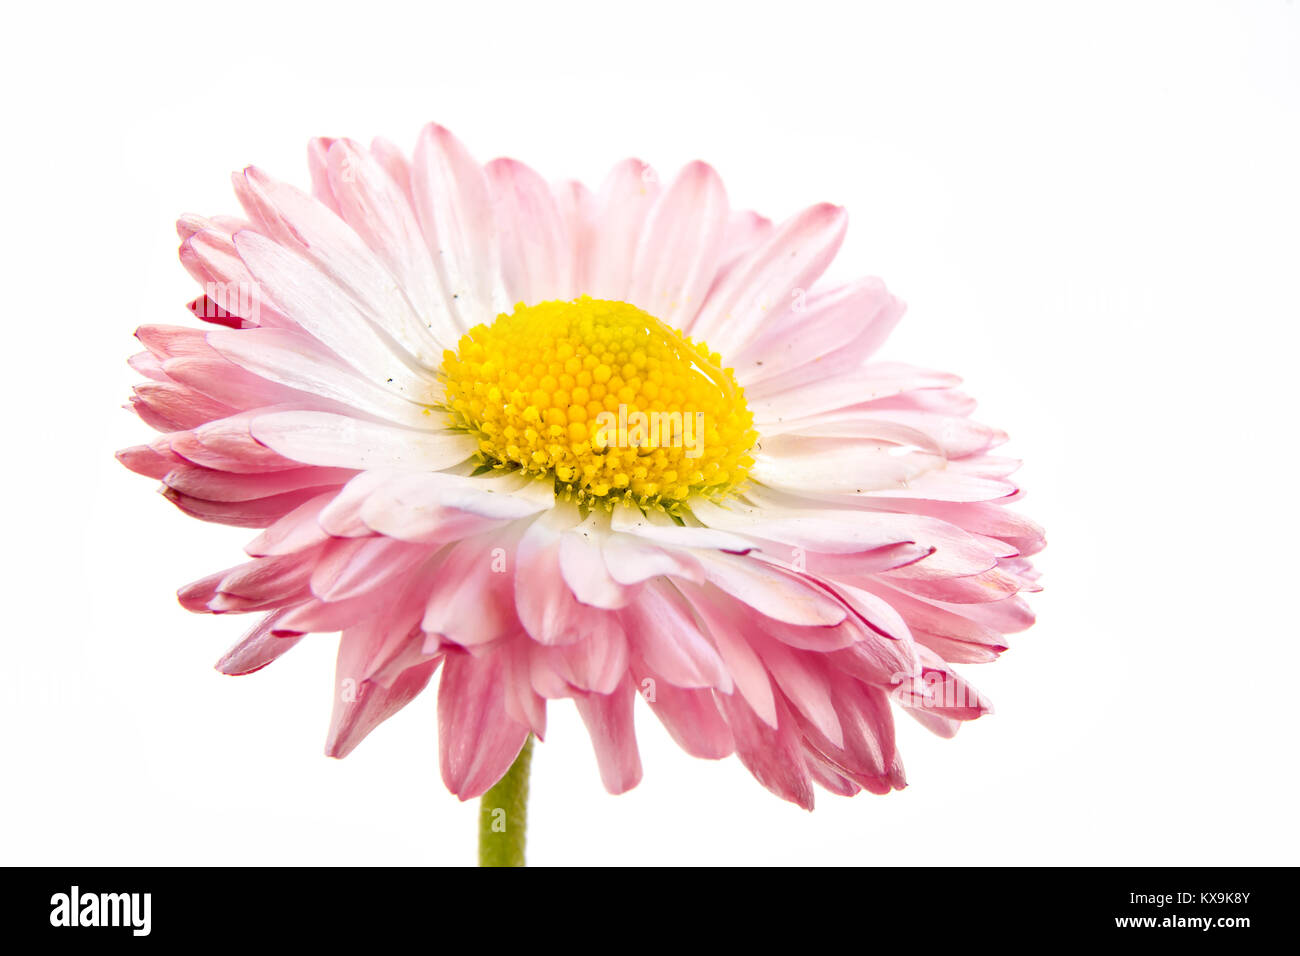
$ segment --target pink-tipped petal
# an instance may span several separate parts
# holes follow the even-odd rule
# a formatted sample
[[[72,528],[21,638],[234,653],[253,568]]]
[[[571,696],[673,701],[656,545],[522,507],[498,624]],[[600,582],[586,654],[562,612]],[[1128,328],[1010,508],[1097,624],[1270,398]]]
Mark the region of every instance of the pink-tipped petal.
[[[528,736],[528,727],[511,718],[504,705],[506,676],[500,658],[494,655],[478,658],[463,652],[450,652],[443,672],[438,697],[440,763],[443,780],[450,791],[464,801],[481,796],[506,773]]]
[[[575,697],[575,703],[592,739],[595,748],[602,781],[607,791],[614,795],[626,792],[640,782],[642,771],[633,724],[633,705],[636,695],[629,680],[625,677],[623,682],[614,692],[607,694],[583,694]]]

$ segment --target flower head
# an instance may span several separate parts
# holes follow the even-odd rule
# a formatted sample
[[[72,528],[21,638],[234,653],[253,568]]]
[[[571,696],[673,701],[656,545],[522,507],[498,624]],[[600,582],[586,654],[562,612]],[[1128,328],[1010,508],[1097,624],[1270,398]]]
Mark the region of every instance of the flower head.
[[[814,782],[839,795],[904,786],[892,715],[901,710],[944,736],[988,708],[950,665],[993,660],[1033,618],[1020,592],[1036,589],[1029,557],[1044,543],[1039,528],[1005,507],[1019,495],[1007,477],[1016,463],[990,453],[1006,436],[967,417],[973,408],[954,376],[873,358],[904,309],[877,279],[820,285],[847,226],[842,208],[814,205],[780,224],[730,208],[719,176],[704,163],[690,163],[666,187],[639,161],[619,163],[596,194],[573,181],[552,185],[513,159],[479,165],[446,129],[425,128],[412,158],[384,142],[312,141],[310,196],[251,167],[234,179],[244,218],[182,217],[180,259],[204,290],[190,308],[207,326],[142,326],[133,409],[161,435],[118,456],[130,469],[160,480],[174,505],[204,520],[261,529],[246,548],[250,559],[182,588],[180,602],[196,612],[257,614],[255,626],[217,665],[226,674],[255,672],[313,632],[340,632],[336,702],[326,752],[340,757],[438,677],[440,763],[446,785],[463,800],[483,793],[505,773],[530,732],[543,739],[549,700],[572,698],[591,733],[605,787],[621,793],[641,778],[632,711],[640,695],[685,751],[709,759],[736,753],[759,781],[782,797],[811,808]]]

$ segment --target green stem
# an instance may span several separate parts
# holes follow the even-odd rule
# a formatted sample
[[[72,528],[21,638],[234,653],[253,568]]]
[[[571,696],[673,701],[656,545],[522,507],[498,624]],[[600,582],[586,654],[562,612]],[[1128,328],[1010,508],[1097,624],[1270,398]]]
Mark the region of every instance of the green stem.
[[[525,867],[526,815],[533,739],[530,734],[508,772],[481,798],[479,816],[479,866],[484,867]]]

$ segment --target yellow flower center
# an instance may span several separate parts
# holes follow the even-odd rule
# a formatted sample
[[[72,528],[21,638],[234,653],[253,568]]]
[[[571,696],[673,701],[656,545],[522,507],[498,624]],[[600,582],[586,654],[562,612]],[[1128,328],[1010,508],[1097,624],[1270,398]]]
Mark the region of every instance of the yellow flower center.
[[[758,437],[741,388],[717,355],[631,304],[582,297],[571,302],[549,301],[530,306],[520,304],[488,325],[478,325],[461,338],[455,351],[446,350],[442,367],[447,406],[455,424],[476,436],[485,466],[554,476],[558,491],[581,502],[626,500],[672,512],[693,495],[720,496],[743,480],[753,463],[750,451]]]

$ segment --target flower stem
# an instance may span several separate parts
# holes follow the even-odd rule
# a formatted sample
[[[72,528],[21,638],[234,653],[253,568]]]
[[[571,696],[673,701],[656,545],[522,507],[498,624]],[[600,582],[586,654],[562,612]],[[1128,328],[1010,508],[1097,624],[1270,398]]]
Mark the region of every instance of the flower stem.
[[[479,866],[484,867],[525,867],[526,815],[533,739],[530,734],[510,769],[481,799],[479,815]]]

